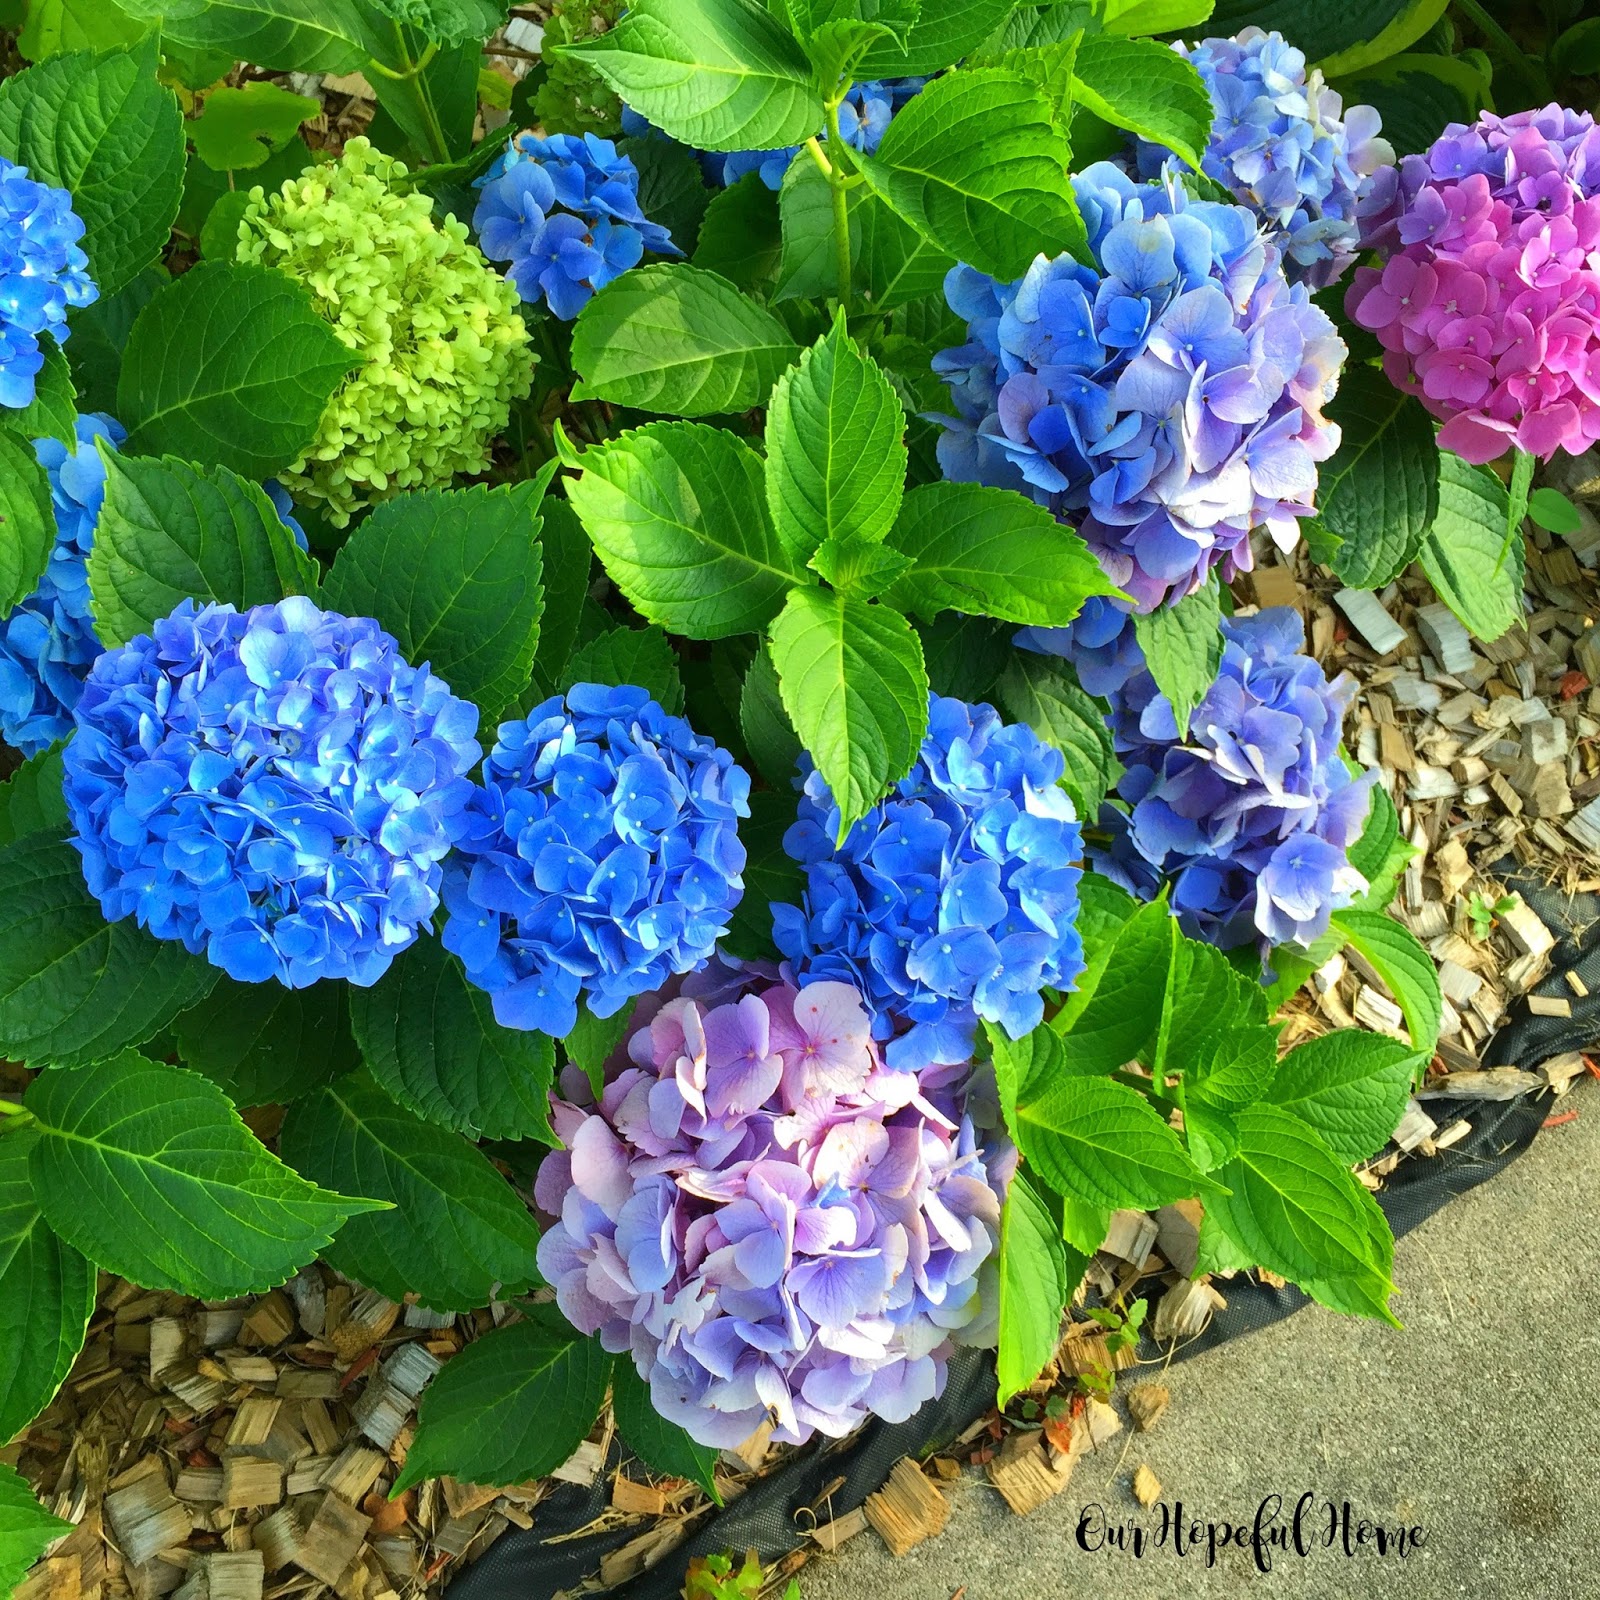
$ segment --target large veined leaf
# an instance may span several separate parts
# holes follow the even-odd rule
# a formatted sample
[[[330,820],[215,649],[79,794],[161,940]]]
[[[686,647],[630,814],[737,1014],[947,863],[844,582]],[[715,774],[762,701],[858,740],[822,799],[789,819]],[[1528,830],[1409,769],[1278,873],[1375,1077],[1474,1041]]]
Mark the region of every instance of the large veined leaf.
[[[1030,1385],[1054,1354],[1060,1339],[1061,1321],[1069,1288],[1061,1228],[1027,1178],[1019,1173],[1011,1180],[1002,1214],[999,1259],[998,1343],[999,1405],[1005,1406],[1013,1395]]]
[[[80,1350],[95,1301],[97,1276],[93,1264],[51,1230],[38,1207],[29,1173],[29,1155],[39,1136],[36,1130],[25,1126],[0,1138],[0,1346],[8,1355],[0,1370],[0,1439],[11,1439],[50,1402]]]
[[[777,673],[768,650],[763,647],[751,663],[742,685],[739,708],[740,726],[745,745],[762,777],[773,790],[786,795],[796,773],[800,750],[800,744],[781,702]]]
[[[295,1174],[261,1145],[219,1088],[197,1073],[152,1062],[132,1050],[91,1067],[42,1073],[23,1098],[41,1135],[30,1152],[30,1172],[40,1207],[55,1232],[102,1267],[147,1287],[217,1299],[259,1291],[280,1283],[326,1247],[346,1218],[373,1209],[374,1201],[329,1192]]]
[[[379,40],[375,31],[376,18],[357,0],[118,0],[119,8],[131,16],[160,23],[164,40],[191,48],[218,51],[270,71],[342,73],[360,69],[373,54],[381,55],[393,40]]]
[[[396,1493],[438,1473],[459,1474],[462,1481],[493,1485],[520,1483],[546,1475],[569,1459],[594,1424],[614,1364],[596,1339],[584,1339],[550,1307],[542,1307],[524,1320],[491,1331],[450,1360],[423,1394],[416,1437],[395,1486]]]
[[[745,297],[764,298],[780,267],[783,243],[778,196],[766,186],[759,172],[748,172],[710,198],[700,225],[692,264],[694,268],[713,274],[742,291]],[[746,307],[756,310],[751,300],[746,298]]]
[[[106,452],[106,493],[87,567],[97,633],[108,648],[122,644],[150,630],[185,598],[230,604],[241,610],[293,594],[315,593],[315,567],[299,548],[262,488],[219,466],[206,470],[175,458],[138,457]]]
[[[31,757],[0,786],[0,845],[9,844],[30,833],[48,830],[63,830],[68,817],[62,788],[63,776],[62,746],[56,745]]]
[[[1416,1050],[1430,1059],[1437,1045],[1442,1015],[1442,1000],[1436,968],[1430,956],[1410,930],[1380,913],[1348,909],[1335,915],[1332,925],[1375,969],[1400,1006]]]
[[[938,78],[894,117],[874,157],[858,158],[869,183],[889,204],[943,250],[1003,280],[1019,276],[1039,252],[1086,251],[1086,235],[1067,177],[1068,150],[1045,97],[1021,76],[987,67]]]
[[[892,609],[817,588],[794,589],[771,629],[770,644],[784,710],[841,808],[840,838],[879,801],[887,787],[909,772],[927,728],[928,690],[920,640],[902,615]]]
[[[1161,605],[1149,614],[1137,614],[1134,619],[1136,637],[1158,689],[1171,701],[1179,734],[1186,734],[1192,712],[1215,681],[1222,654],[1220,594],[1218,582],[1213,577],[1204,587],[1173,605]]]
[[[634,430],[582,454],[582,475],[567,481],[567,493],[609,575],[637,610],[669,631],[702,640],[760,630],[779,611],[790,588],[806,576],[774,532],[766,507],[761,456],[732,434],[703,424],[661,423]]]
[[[1197,27],[1212,15],[1214,0],[1102,0],[1099,13],[1103,28],[1108,32],[1132,36],[1162,33]]]
[[[1304,52],[1309,62],[1323,63],[1354,46],[1363,46],[1379,38],[1398,17],[1421,11],[1422,6],[1437,0],[1348,0],[1336,6],[1325,0],[1218,0],[1206,30],[1213,36],[1233,35],[1247,25],[1277,30]],[[1430,23],[1424,23],[1408,41],[1394,43],[1384,54],[1398,52],[1425,32]]]
[[[1197,171],[1209,138],[1213,114],[1211,97],[1193,64],[1158,41],[1089,33],[1078,43],[1073,68],[1074,99],[1107,122],[1172,150]]]
[[[26,1480],[9,1465],[0,1462],[0,1591],[9,1595],[27,1571],[52,1543],[70,1533],[73,1525],[47,1512],[38,1501]]]
[[[56,532],[48,479],[27,441],[8,431],[0,431],[0,616],[7,613],[36,588],[49,563]]]
[[[458,1133],[428,1123],[394,1101],[363,1072],[328,1085],[289,1108],[279,1141],[285,1159],[298,1171],[320,1182],[347,1186],[393,1204],[393,1211],[352,1218],[326,1252],[326,1259],[338,1269],[397,1300],[412,1292],[432,1310],[462,1311],[484,1304],[497,1283],[512,1293],[538,1279],[534,1256],[539,1233],[523,1201],[481,1152]]]
[[[721,151],[775,148],[799,143],[821,130],[824,111],[805,52],[776,19],[753,0],[635,0],[616,27],[585,44],[564,46],[562,53],[580,59],[596,70],[626,103],[674,138],[692,146]]]
[[[654,625],[641,629],[619,627],[598,635],[574,652],[563,675],[563,688],[582,683],[642,687],[672,716],[683,712],[685,695],[677,657],[666,634]]]
[[[1402,1042],[1359,1029],[1347,1028],[1304,1042],[1283,1058],[1267,1097],[1314,1128],[1336,1157],[1348,1163],[1363,1160],[1382,1148],[1399,1123],[1411,1090],[1418,1055]]]
[[[1488,469],[1469,464],[1450,452],[1438,452],[1438,508],[1416,553],[1438,595],[1478,639],[1492,641],[1522,620],[1524,612],[1525,549],[1520,525],[1507,540],[1509,498],[1505,486]]]
[[[26,440],[53,438],[73,448],[76,444],[75,425],[77,413],[76,395],[69,362],[63,346],[47,336],[39,342],[44,364],[35,376],[35,398],[29,405],[0,413],[0,426]]]
[[[172,227],[182,195],[184,156],[183,121],[173,92],[156,81],[157,53],[153,38],[142,45],[95,54],[79,52],[54,57],[0,84],[0,152],[27,167],[34,180],[68,190],[85,227],[83,242],[91,273],[102,295],[113,295],[158,257]]]
[[[1080,978],[1077,991],[1064,997],[1063,1006],[1047,1025],[1067,1039],[1067,1055],[1075,1070],[1111,1072],[1145,1052],[1161,1021],[1177,928],[1164,901],[1155,901],[1141,908],[1117,927],[1110,948],[1097,962],[1091,953],[1090,969]]]
[[[73,1066],[98,1061],[145,1040],[210,991],[218,971],[173,941],[158,941],[127,919],[109,923],[86,887],[78,851],[55,835],[32,834],[0,851],[0,1050],[10,1059],[43,1066]]]
[[[1027,723],[1039,736],[1060,750],[1066,764],[1061,784],[1070,792],[1079,820],[1093,821],[1120,769],[1105,711],[1064,672],[1060,664],[1050,657],[1018,649],[1002,672],[997,687],[1000,704],[1012,719]]]
[[[548,1118],[548,1095],[555,1069],[554,1044],[545,1034],[507,1029],[496,1023],[488,994],[468,981],[459,961],[435,938],[418,940],[371,988],[350,990],[352,1022],[361,1051],[376,1082],[401,1104],[427,1120],[478,1137],[509,1139],[532,1137],[554,1144]]]
[[[400,495],[375,507],[342,547],[323,585],[325,604],[347,615],[374,617],[396,638],[407,660],[427,663],[459,696],[474,701],[491,723],[527,684],[536,652],[544,605],[540,504],[548,475],[511,485],[432,490]]]
[[[275,268],[204,261],[156,292],[136,318],[125,349],[118,387],[118,414],[129,430],[127,453],[174,455],[232,469],[247,478],[260,479],[286,469],[310,441],[328,399],[356,360],[314,308],[308,290]]]
[[[142,25],[123,13],[120,8],[114,10],[97,0],[33,0],[25,9],[26,20],[17,39],[18,49],[29,61],[38,62],[62,53],[87,49],[96,50],[135,43],[145,31]]]
[[[543,686],[553,687],[560,684],[577,639],[587,593],[592,562],[592,549],[589,538],[571,505],[564,499],[547,496],[542,507],[543,584],[545,592],[545,604],[534,661],[535,678]]]
[[[427,40],[446,47],[484,40],[505,22],[508,0],[367,0],[374,10],[391,19],[413,27]]]
[[[924,0],[914,24],[906,30],[903,49],[898,38],[885,39],[870,49],[856,70],[858,78],[927,75],[958,62],[999,27],[1013,7],[1014,0]]]
[[[654,1407],[648,1385],[640,1378],[630,1358],[615,1362],[612,1373],[612,1407],[618,1430],[627,1445],[652,1472],[686,1478],[701,1485],[718,1504],[722,1502],[713,1477],[719,1451],[695,1442],[681,1426],[664,1418]]]

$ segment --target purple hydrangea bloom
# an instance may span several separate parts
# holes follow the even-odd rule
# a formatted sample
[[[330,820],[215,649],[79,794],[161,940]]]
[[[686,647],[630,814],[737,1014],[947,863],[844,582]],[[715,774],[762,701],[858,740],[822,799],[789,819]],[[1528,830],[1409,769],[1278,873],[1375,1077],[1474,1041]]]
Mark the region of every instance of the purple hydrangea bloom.
[[[1082,839],[1072,803],[1060,785],[1064,758],[1025,726],[1004,724],[992,707],[932,696],[927,737],[909,774],[835,846],[842,815],[820,773],[808,772],[798,820],[784,836],[784,849],[806,869],[801,906],[773,905],[775,941],[807,986],[826,979],[846,982],[866,995],[889,1067],[914,1070],[971,1059],[977,1018],[998,1023],[1017,1039],[1042,1021],[1042,989],[1069,989],[1083,969],[1082,943],[1076,927]]]
[[[1097,163],[1073,180],[1097,268],[1041,255],[1021,280],[1006,285],[959,264],[945,281],[948,303],[969,322],[970,342],[934,358],[956,406],[937,447],[945,477],[1018,488],[1078,528],[1108,574],[1144,612],[1194,592],[1217,570],[1225,582],[1252,566],[1250,531],[1264,525],[1280,549],[1295,545],[1299,519],[1312,514],[1319,463],[1336,449],[1340,432],[1321,410],[1335,393],[1346,348],[1305,285],[1286,282],[1274,247],[1260,239],[1254,214],[1243,207],[1189,200],[1176,182],[1137,183],[1110,163]]]
[[[35,399],[37,377],[45,361],[39,338],[47,332],[59,343],[67,338],[66,311],[89,304],[98,298],[98,289],[89,276],[87,257],[78,243],[86,229],[73,209],[70,192],[30,179],[28,169],[0,156],[0,407],[23,408]]]
[[[1306,56],[1277,33],[1251,26],[1231,38],[1210,38],[1192,46],[1172,46],[1195,66],[1211,95],[1215,114],[1202,169],[1258,215],[1282,254],[1287,277],[1321,287],[1338,279],[1360,248],[1359,207],[1376,188],[1376,174],[1394,164],[1394,149],[1380,136],[1381,118],[1372,106],[1342,107],[1341,96],[1325,84],[1320,69],[1307,70]],[[1136,163],[1143,177],[1157,176],[1170,154],[1164,147],[1139,140]]]
[[[472,219],[483,252],[490,260],[510,262],[506,275],[526,303],[544,302],[562,321],[574,319],[593,294],[640,261],[644,253],[681,255],[666,228],[645,218],[638,201],[639,173],[631,158],[618,153],[613,143],[592,134],[540,136],[523,131],[509,141],[506,151],[477,183],[482,192]]]
[[[726,751],[662,708],[641,688],[580,684],[536,707],[524,720],[502,724],[469,807],[468,827],[446,869],[444,944],[461,958],[472,981],[489,992],[500,1024],[564,1037],[575,1026],[580,995],[600,1018],[710,957],[742,893],[746,852],[737,834],[738,819],[749,815],[749,778]]]
[[[569,1321],[614,1353],[630,1353],[659,1413],[710,1447],[736,1446],[771,1417],[778,1441],[800,1443],[816,1432],[841,1437],[870,1414],[899,1422],[942,1391],[952,1334],[981,1327],[979,1277],[997,1249],[1002,1196],[1016,1158],[1008,1146],[982,1149],[951,1073],[941,1083],[882,1068],[860,994],[843,983],[815,983],[801,991],[760,973],[712,969],[686,982],[675,997],[642,1001],[628,1045],[612,1062],[597,1105],[582,1073],[567,1069],[550,1117],[563,1147],[544,1158],[534,1187],[538,1205],[559,1220],[541,1237],[537,1263]]]
[[[1364,826],[1371,776],[1352,777],[1339,752],[1341,722],[1356,687],[1347,674],[1330,684],[1318,663],[1302,653],[1305,632],[1297,613],[1278,608],[1222,622],[1223,652],[1218,677],[1192,714],[1187,737],[1179,737],[1171,704],[1144,670],[1111,697],[1116,752],[1126,766],[1116,790],[1129,812],[1107,807],[1100,820],[1113,831],[1109,850],[1090,849],[1094,866],[1141,898],[1153,898],[1163,882],[1170,885],[1173,909],[1186,933],[1226,948],[1247,944],[1309,946],[1325,932],[1331,915],[1367,887],[1346,856]]]
[[[412,667],[376,622],[321,611],[307,598],[295,596],[246,611],[185,600],[151,631],[96,659],[75,710],[76,735],[65,748],[65,796],[87,882],[110,921],[132,916],[159,938],[178,939],[238,980],[303,987],[326,977],[372,985],[430,920],[439,902],[440,862],[463,827],[471,785],[466,775],[479,758],[476,709],[423,667]]]
[[[1021,648],[1071,659],[1082,687],[1090,694],[1110,699],[1145,665],[1127,606],[1102,596],[1090,596],[1071,624],[1061,627],[1027,627],[1015,634],[1014,643]]]

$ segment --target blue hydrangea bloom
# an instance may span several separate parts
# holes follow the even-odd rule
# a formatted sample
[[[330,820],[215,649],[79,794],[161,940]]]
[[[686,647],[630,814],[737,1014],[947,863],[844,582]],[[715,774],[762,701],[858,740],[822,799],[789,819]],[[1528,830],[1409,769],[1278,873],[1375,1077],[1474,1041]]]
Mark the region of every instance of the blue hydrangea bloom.
[[[506,151],[477,183],[482,192],[472,220],[483,252],[490,260],[510,262],[506,275],[526,303],[546,303],[556,317],[571,321],[593,294],[640,261],[646,250],[659,254],[681,255],[666,228],[645,218],[638,201],[639,173],[632,159],[617,152],[614,143],[591,134],[541,136],[522,131],[509,141]]]
[[[1068,658],[1073,663],[1080,685],[1089,693],[1106,699],[1117,693],[1145,663],[1126,604],[1101,596],[1090,596],[1070,625],[1059,627],[1026,627],[1015,634],[1014,643],[1021,648]]]
[[[440,863],[465,825],[472,784],[466,775],[480,758],[477,709],[424,667],[412,667],[375,621],[320,611],[307,597],[292,597],[247,611],[185,600],[152,630],[95,661],[75,710],[76,734],[65,748],[65,797],[88,884],[110,921],[132,916],[157,937],[179,940],[238,980],[302,987],[327,977],[372,985],[429,922],[439,902]]]
[[[1257,213],[1284,256],[1287,276],[1321,287],[1336,281],[1360,249],[1359,206],[1374,187],[1374,175],[1395,162],[1393,147],[1380,137],[1381,117],[1373,106],[1357,105],[1344,112],[1341,96],[1325,84],[1320,69],[1307,70],[1306,56],[1277,33],[1251,26],[1232,38],[1210,38],[1192,46],[1174,45],[1195,66],[1210,93],[1216,114],[1203,160],[1204,171]],[[1138,169],[1146,178],[1157,175],[1170,155],[1166,148],[1140,140],[1137,152]]]
[[[1303,284],[1290,285],[1245,207],[1190,200],[1176,183],[1137,183],[1111,163],[1097,163],[1073,180],[1097,268],[1085,267],[1068,254],[1037,258],[1023,279],[1005,285],[960,264],[946,278],[948,303],[969,323],[969,343],[936,355],[933,366],[949,383],[956,416],[945,418],[937,453],[946,478],[1018,488],[1079,529],[1111,579],[1145,612],[1198,590],[1215,569],[1225,581],[1253,565],[1249,534],[1260,525],[1286,550],[1298,539],[1298,519],[1312,514],[1318,462],[1334,452],[1340,432],[1321,410],[1335,392],[1346,348]]]
[[[1341,722],[1356,687],[1347,675],[1330,684],[1318,662],[1303,654],[1304,625],[1292,609],[1276,608],[1222,622],[1223,652],[1219,675],[1192,715],[1187,737],[1179,737],[1171,704],[1142,669],[1112,696],[1111,726],[1124,771],[1116,790],[1127,811],[1107,806],[1100,821],[1112,831],[1109,849],[1090,848],[1092,865],[1146,900],[1169,884],[1174,912],[1187,933],[1226,948],[1248,944],[1309,946],[1327,930],[1330,914],[1366,889],[1346,854],[1364,827],[1371,776],[1352,777],[1339,752]]]
[[[784,849],[806,869],[802,905],[774,905],[774,939],[804,984],[830,979],[850,984],[867,997],[889,1067],[915,1070],[970,1061],[977,1018],[999,1023],[1015,1039],[1040,1024],[1043,988],[1070,989],[1083,968],[1082,943],[1076,927],[1082,836],[1070,799],[1059,786],[1063,757],[1025,726],[1004,724],[992,707],[932,695],[928,732],[911,772],[835,847],[841,814],[821,773],[808,772],[798,822],[785,833]]]
[[[27,169],[0,156],[0,407],[23,408],[34,401],[37,375],[45,362],[39,336],[47,331],[60,343],[67,338],[66,311],[97,300],[99,292],[89,275],[87,257],[78,244],[86,228],[73,210],[70,192],[32,180]]]
[[[600,1018],[709,958],[742,894],[746,853],[736,826],[748,813],[749,778],[727,752],[664,709],[641,688],[584,684],[543,702],[523,720],[503,723],[469,805],[468,825],[446,869],[444,945],[460,957],[472,981],[489,992],[500,1024],[564,1037],[575,1026],[580,995]]]

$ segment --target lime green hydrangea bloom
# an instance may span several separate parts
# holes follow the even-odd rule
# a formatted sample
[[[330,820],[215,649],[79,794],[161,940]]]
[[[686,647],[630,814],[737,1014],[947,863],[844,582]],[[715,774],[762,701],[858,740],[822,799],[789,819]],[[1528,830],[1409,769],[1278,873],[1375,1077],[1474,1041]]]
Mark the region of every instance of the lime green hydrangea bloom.
[[[337,163],[311,167],[270,195],[257,186],[240,221],[237,260],[279,267],[305,285],[340,339],[363,359],[329,401],[305,455],[280,476],[297,500],[319,503],[331,524],[344,527],[359,508],[403,490],[437,485],[487,468],[492,438],[508,423],[510,403],[529,390],[533,361],[514,288],[487,263],[457,218],[435,222],[427,194],[395,190],[407,167],[356,137]]]

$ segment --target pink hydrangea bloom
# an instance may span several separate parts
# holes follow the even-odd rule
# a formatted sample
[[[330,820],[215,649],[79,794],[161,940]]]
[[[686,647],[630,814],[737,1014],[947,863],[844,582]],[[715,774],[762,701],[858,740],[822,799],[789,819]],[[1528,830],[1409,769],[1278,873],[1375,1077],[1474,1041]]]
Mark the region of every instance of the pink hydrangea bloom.
[[[1554,105],[1506,117],[1485,113],[1470,127],[1452,123],[1424,156],[1408,157],[1365,218],[1367,241],[1388,252],[1382,266],[1359,269],[1346,303],[1354,319],[1380,338],[1387,375],[1444,422],[1438,442],[1472,462],[1488,462],[1513,447],[1548,460],[1558,449],[1578,454],[1600,438],[1600,132],[1591,116]]]
[[[1016,1159],[1008,1143],[982,1147],[966,1109],[965,1067],[918,1075],[883,1067],[861,994],[844,983],[822,981],[798,990],[772,969],[714,966],[639,1004],[627,1045],[610,1064],[597,1105],[582,1074],[567,1070],[551,1118],[563,1147],[544,1158],[535,1184],[539,1207],[558,1219],[540,1240],[539,1266],[569,1321],[616,1353],[630,1352],[660,1412],[707,1446],[735,1446],[771,1416],[781,1442],[844,1434],[870,1414],[901,1421],[942,1390],[952,1334],[973,1338],[988,1324],[978,1278],[997,1250],[1002,1193]]]

